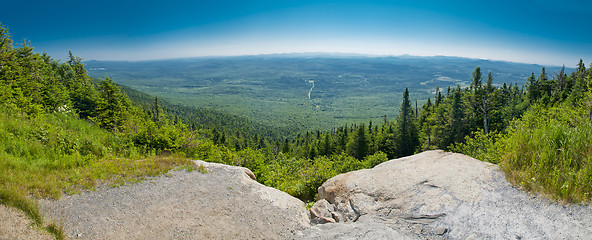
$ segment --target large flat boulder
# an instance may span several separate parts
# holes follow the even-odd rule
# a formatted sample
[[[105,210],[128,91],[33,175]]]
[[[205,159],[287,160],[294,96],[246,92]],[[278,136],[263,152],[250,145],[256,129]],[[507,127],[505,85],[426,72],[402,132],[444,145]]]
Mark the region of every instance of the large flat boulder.
[[[64,197],[57,201],[45,200],[41,202],[43,212],[52,219],[62,224],[68,236],[72,239],[245,239],[286,239],[293,238],[295,232],[309,227],[310,223],[308,213],[303,202],[279,190],[262,185],[253,180],[254,176],[249,169],[218,164],[196,161],[196,165],[203,165],[208,173],[180,171],[172,171],[165,175],[136,184],[127,185],[115,188],[105,186],[94,191]]]
[[[592,235],[591,209],[587,206],[564,206],[531,196],[511,186],[505,179],[503,174],[496,165],[480,161],[464,155],[435,150],[386,162],[371,169],[366,169],[342,174],[328,180],[319,189],[319,199],[328,202],[313,207],[324,219],[325,224],[316,225],[303,232],[303,239],[325,239],[329,238],[352,239],[555,239],[585,239]]]

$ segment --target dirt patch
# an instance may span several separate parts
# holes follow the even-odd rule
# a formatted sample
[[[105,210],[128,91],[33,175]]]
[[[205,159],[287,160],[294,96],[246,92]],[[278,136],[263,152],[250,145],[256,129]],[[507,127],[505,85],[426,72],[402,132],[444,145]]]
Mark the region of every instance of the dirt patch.
[[[21,211],[17,209],[13,208],[0,204],[0,240],[24,239],[23,240],[29,239],[33,240],[44,239],[48,240],[53,239],[53,236],[46,232],[31,225],[33,222]]]

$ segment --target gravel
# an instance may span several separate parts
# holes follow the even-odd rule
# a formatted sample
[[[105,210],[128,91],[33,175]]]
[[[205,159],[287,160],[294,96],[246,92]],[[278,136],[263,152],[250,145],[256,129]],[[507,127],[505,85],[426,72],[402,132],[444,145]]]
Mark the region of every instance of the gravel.
[[[24,214],[24,212],[17,209],[0,204],[0,240],[9,240],[16,239],[27,240],[29,239],[33,240],[46,239],[48,240],[53,239],[52,235],[31,225],[34,223]]]
[[[281,239],[290,238],[295,230],[309,227],[309,218],[303,202],[275,189],[264,186],[251,179],[246,173],[250,173],[249,169],[196,161],[197,165],[204,165],[209,172],[205,174],[198,171],[172,171],[167,174],[138,183],[115,188],[103,186],[96,191],[63,197],[59,201],[41,200],[42,212],[63,225],[66,232],[71,239],[243,239]]]
[[[492,189],[484,194],[480,201],[475,204],[460,204],[445,210],[449,214],[434,226],[450,228],[449,237],[453,239],[592,239],[592,207],[588,205],[580,205],[576,204],[566,205],[548,200],[539,196],[526,193],[514,187],[506,181],[502,171],[493,171],[492,181],[488,184]]]

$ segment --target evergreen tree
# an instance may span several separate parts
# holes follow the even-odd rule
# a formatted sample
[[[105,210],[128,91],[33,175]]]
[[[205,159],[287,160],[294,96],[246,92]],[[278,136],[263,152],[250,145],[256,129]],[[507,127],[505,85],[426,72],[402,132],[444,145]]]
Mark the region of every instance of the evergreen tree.
[[[323,143],[323,145],[321,155],[325,155],[326,156],[331,154],[332,152],[332,147],[330,135],[329,133],[326,133],[325,136]]]
[[[527,85],[528,99],[529,99],[531,103],[535,103],[540,97],[541,96],[539,84],[534,75],[534,71],[528,78],[526,83]]]
[[[462,91],[459,85],[451,92],[451,103],[449,106],[448,115],[447,119],[448,119],[446,126],[447,126],[448,134],[444,139],[446,140],[442,142],[441,148],[448,148],[452,144],[456,142],[462,142],[464,138],[468,133],[466,130],[468,129],[464,121],[465,119],[465,113],[463,109],[462,95]]]
[[[472,81],[471,85],[470,85],[473,91],[474,91],[479,88],[482,88],[482,75],[481,70],[479,66],[478,65],[472,74]]]
[[[63,65],[60,74],[61,74],[66,86],[70,89],[70,98],[75,109],[77,109],[81,118],[86,118],[95,117],[97,113],[93,111],[97,110],[97,92],[90,79],[88,76],[81,58],[74,56],[70,50],[69,53],[69,59],[66,64]]]
[[[586,72],[586,68],[584,63],[582,59],[580,59],[579,64],[578,62],[576,70],[573,74],[576,76],[573,78],[578,79],[585,79],[587,74]]]
[[[349,155],[354,157],[359,160],[361,160],[366,156],[368,155],[369,146],[368,145],[368,141],[366,133],[366,127],[362,123],[357,129],[356,133],[350,142],[347,146],[347,151]]]
[[[435,94],[436,92],[435,101],[435,106],[437,107],[442,101],[442,97],[440,89],[437,85],[436,87]]]
[[[396,119],[397,133],[395,143],[398,157],[407,156],[413,154],[417,148],[419,144],[419,137],[415,121],[414,112],[411,106],[411,103],[409,99],[409,92],[407,87],[403,95],[403,100],[397,120]]]
[[[128,117],[128,110],[130,107],[130,102],[126,95],[124,95],[116,84],[111,78],[105,78],[104,80],[100,81],[98,86],[99,90],[99,94],[97,106],[97,116],[92,118],[100,126],[106,129],[117,132],[127,119]]]
[[[580,61],[577,66],[576,71],[571,74],[571,76],[573,79],[574,85],[569,97],[571,102],[575,104],[579,102],[583,97],[584,93],[588,91],[587,74],[585,66],[581,58]]]
[[[158,97],[155,97],[152,111],[153,119],[154,122],[160,122],[160,114],[161,110],[159,104]]]
[[[559,73],[557,74],[556,75],[555,86],[553,90],[553,95],[554,97],[552,102],[561,101],[565,99],[568,93],[568,89],[571,89],[571,86],[568,86],[567,76],[565,72],[565,65],[563,65]]]
[[[432,120],[433,105],[431,101],[431,98],[428,98],[427,102],[422,106],[421,116],[418,123],[421,138],[424,143],[423,149],[430,149],[432,141],[431,139],[432,135],[432,124],[433,126]]]
[[[282,146],[282,150],[280,150],[284,153],[290,153],[290,147],[289,140],[286,138],[283,145]]]
[[[541,96],[542,102],[545,104],[549,103],[550,100],[552,95],[552,91],[554,83],[548,79],[545,68],[543,67],[540,74],[537,79],[538,85],[539,85],[539,89]]]
[[[389,159],[395,158],[397,157],[396,142],[396,138],[395,129],[391,126],[394,125],[390,122],[387,122],[382,125],[382,130],[376,141],[376,149],[386,154]]]
[[[482,79],[482,74],[480,68],[481,67],[477,67],[472,74],[471,84],[465,97],[467,98],[470,111],[467,111],[467,117],[469,121],[469,125],[468,128],[472,130],[476,130],[483,121],[483,116],[481,108],[482,103],[485,97],[485,90],[483,86]]]

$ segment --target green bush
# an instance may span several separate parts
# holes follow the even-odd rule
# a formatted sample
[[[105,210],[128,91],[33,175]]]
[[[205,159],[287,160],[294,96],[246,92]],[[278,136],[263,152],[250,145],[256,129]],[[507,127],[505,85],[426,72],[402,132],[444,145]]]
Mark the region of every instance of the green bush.
[[[381,163],[388,161],[388,159],[386,153],[380,152],[380,151],[376,153],[375,154],[367,156],[364,161],[367,168],[372,168]]]
[[[497,164],[500,160],[498,145],[495,144],[502,135],[497,132],[491,132],[488,134],[486,136],[482,130],[481,131],[473,132],[474,137],[465,136],[465,143],[458,143],[451,146],[450,149],[451,151],[461,153],[472,157],[479,160]]]

